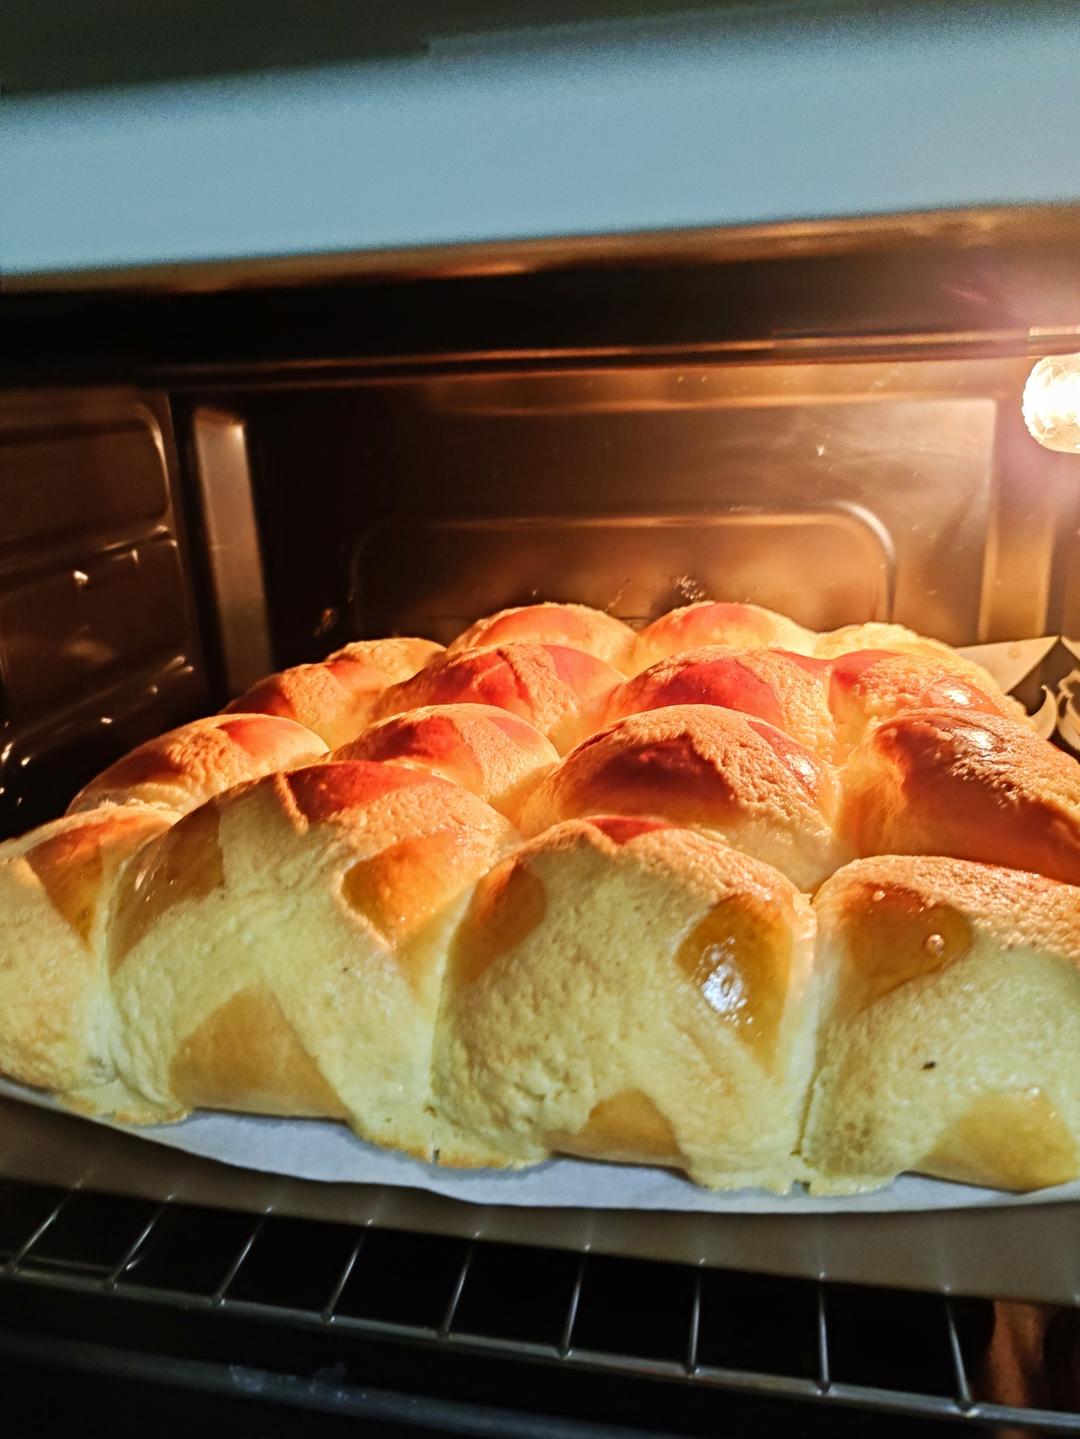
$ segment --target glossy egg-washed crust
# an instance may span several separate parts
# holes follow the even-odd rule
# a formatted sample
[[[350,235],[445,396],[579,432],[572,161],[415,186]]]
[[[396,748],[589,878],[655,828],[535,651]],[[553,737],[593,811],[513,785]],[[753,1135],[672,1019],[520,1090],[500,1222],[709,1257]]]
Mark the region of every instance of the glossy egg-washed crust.
[[[225,711],[144,743],[84,788],[65,817],[0,847],[0,1073],[55,1092],[72,1107],[133,1122],[176,1119],[199,1107],[345,1120],[363,1139],[452,1165],[518,1167],[557,1153],[678,1168],[703,1185],[846,1193],[887,1183],[904,1170],[1023,1191],[1080,1177],[1080,765],[1036,736],[1022,712],[978,666],[899,626],[870,624],[819,635],[758,606],[705,603],[669,613],[639,631],[579,604],[528,605],[478,621],[447,648],[409,637],[363,642],[258,682]]]

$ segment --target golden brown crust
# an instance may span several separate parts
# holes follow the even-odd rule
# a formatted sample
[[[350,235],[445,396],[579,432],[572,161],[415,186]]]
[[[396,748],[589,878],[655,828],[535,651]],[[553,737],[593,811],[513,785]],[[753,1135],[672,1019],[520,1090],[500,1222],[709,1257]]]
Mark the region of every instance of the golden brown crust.
[[[906,711],[881,726],[851,754],[844,776],[840,833],[857,853],[940,854],[1031,871],[1074,884],[1080,883],[1080,764],[1023,726],[996,715],[969,715],[959,710]]]
[[[163,828],[165,823],[143,811],[121,813],[105,810],[99,815],[88,813],[82,823],[62,827],[54,825],[46,838],[40,831],[31,847],[23,850],[22,857],[40,884],[52,906],[89,950],[102,901],[107,900],[104,883],[107,865],[143,846]]]
[[[347,905],[365,918],[393,950],[398,968],[418,995],[422,995],[431,982],[426,952],[418,962],[417,951],[409,943],[459,896],[467,892],[494,851],[490,834],[472,835],[451,822],[444,830],[432,829],[420,836],[408,838],[388,847],[372,858],[358,861],[342,877],[342,896]]]
[[[224,713],[262,713],[290,719],[308,727],[333,750],[356,738],[367,722],[376,699],[391,685],[407,679],[443,652],[442,647],[430,641],[413,638],[355,642],[334,653],[323,662],[292,667],[262,679],[226,707]]]
[[[288,718],[259,714],[253,715],[228,713],[196,721],[148,741],[116,762],[88,784],[74,799],[68,812],[84,811],[105,804],[145,803],[183,814],[212,796],[241,783],[312,761],[327,752],[327,746],[310,730]]]
[[[224,888],[225,876],[219,834],[219,807],[212,800],[188,814],[153,844],[144,847],[126,880],[113,911],[109,932],[109,968],[115,972],[142,938],[175,905],[197,902]]]
[[[880,651],[919,655],[936,659],[952,673],[969,681],[978,691],[995,699],[1018,719],[1024,714],[1020,706],[1003,694],[989,671],[964,657],[944,642],[919,634],[901,625],[881,622],[870,622],[850,625],[815,635],[811,653],[820,658],[832,659],[857,652]]]
[[[829,704],[841,746],[846,753],[871,729],[911,709],[953,709],[973,715],[991,714],[1025,722],[1026,718],[1020,706],[996,689],[986,690],[974,684],[967,668],[953,662],[957,657],[942,656],[934,652],[899,652],[879,649],[845,652],[829,661]]]
[[[949,908],[992,928],[1006,949],[1027,948],[1080,955],[1080,896],[1076,888],[1038,875],[987,863],[975,863],[950,857],[896,854],[860,859],[840,869],[819,891],[814,900],[815,910],[832,924],[845,922],[845,916],[876,911],[891,890],[918,896],[918,907]]]
[[[331,760],[322,765],[301,768],[287,774],[274,776],[274,788],[297,827],[303,831],[311,826],[336,821],[348,825],[360,814],[385,797],[402,791],[422,790],[428,793],[447,794],[450,788],[445,781],[421,773],[365,761],[343,761]]]
[[[714,644],[663,659],[619,686],[608,699],[605,718],[608,723],[629,715],[674,705],[709,704],[751,715],[781,729],[828,762],[836,758],[834,728],[829,705],[830,664],[778,649],[738,649]]]
[[[984,1095],[973,1101],[913,1166],[922,1172],[964,1183],[1025,1192],[1065,1183],[1080,1175],[1080,1152],[1076,1137],[1041,1089],[1035,1086],[1017,1093]]]
[[[974,933],[966,916],[949,901],[930,902],[922,891],[881,879],[879,874],[872,887],[851,897],[845,925],[851,973],[845,1004],[851,1012],[864,1009],[905,984],[942,970],[970,953],[974,943]]]
[[[555,1151],[601,1160],[658,1165],[679,1165],[681,1156],[675,1131],[670,1121],[650,1098],[639,1089],[627,1089],[595,1104],[582,1127],[574,1134],[554,1132],[546,1136],[547,1143]]]
[[[712,907],[681,942],[676,953],[677,964],[714,1010],[725,1016],[744,1042],[770,1064],[775,1054],[790,981],[792,937],[778,906],[755,895],[737,894],[727,896]]]
[[[460,651],[439,659],[407,681],[389,689],[375,706],[374,718],[383,718],[423,706],[465,703],[489,705],[509,711],[531,722],[562,754],[593,728],[608,694],[623,677],[616,669],[591,655],[564,646],[527,643],[512,643],[498,646]]]
[[[534,642],[560,645],[586,652],[623,671],[628,665],[635,646],[635,634],[626,624],[612,616],[584,605],[546,602],[537,604],[505,609],[477,621],[456,638],[449,647],[449,653],[456,653],[466,649],[515,642]]]
[[[525,857],[519,856],[506,861],[484,879],[475,892],[468,910],[454,938],[451,959],[456,977],[462,985],[471,984],[492,965],[506,957],[543,922],[547,907],[546,890],[529,867]]]
[[[813,654],[816,636],[787,617],[757,605],[706,601],[675,609],[659,617],[639,633],[633,661],[633,672],[638,672],[669,656],[706,646],[724,646],[737,649],[777,648],[804,655]]]
[[[512,820],[516,818],[522,799],[559,759],[551,743],[531,723],[504,709],[478,704],[446,704],[407,711],[373,724],[356,740],[335,753],[336,759],[366,759],[424,770],[467,788]]]
[[[384,677],[388,683],[399,683],[434,661],[445,652],[445,647],[431,640],[414,637],[386,637],[374,640],[354,641],[329,654],[327,662],[345,658],[361,663]]]
[[[608,723],[630,714],[677,704],[712,704],[752,715],[785,731],[827,762],[841,761],[874,727],[906,711],[925,708],[953,709],[973,715],[988,714],[1028,723],[1020,706],[994,688],[986,693],[971,682],[974,668],[955,657],[933,651],[859,650],[824,659],[768,648],[737,649],[716,644],[667,657],[618,686],[609,697],[604,715]]]
[[[224,713],[256,713],[274,715],[296,721],[311,730],[331,748],[337,748],[355,737],[362,729],[376,699],[391,682],[382,675],[358,662],[343,657],[337,660],[298,666],[264,678],[224,708]]]
[[[838,848],[831,830],[836,798],[832,773],[817,758],[782,731],[762,721],[713,705],[682,705],[650,711],[620,720],[579,745],[535,790],[522,811],[522,831],[532,835],[561,820],[595,814],[644,815],[714,831],[748,853],[772,863],[802,886],[813,888],[851,854]]]

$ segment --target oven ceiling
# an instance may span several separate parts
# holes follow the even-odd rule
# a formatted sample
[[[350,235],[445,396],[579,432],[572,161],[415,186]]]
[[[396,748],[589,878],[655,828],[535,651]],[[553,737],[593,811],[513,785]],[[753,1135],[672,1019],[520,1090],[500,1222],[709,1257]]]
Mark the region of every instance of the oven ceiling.
[[[9,7],[3,18],[3,54],[0,81],[7,96],[168,81],[416,55],[439,43],[483,35],[502,37],[511,32],[541,32],[560,27],[693,16],[716,12],[756,22],[775,16],[781,25],[800,14],[842,12],[855,18],[918,7],[910,0],[677,0],[453,0],[358,0],[229,0],[174,0],[165,8],[141,0],[36,0],[31,4]]]
[[[569,237],[609,237],[982,207],[1074,203],[1080,195],[1080,151],[1073,141],[1080,9],[1056,5],[724,5],[623,18],[631,0],[588,0],[585,25],[556,24],[569,3],[519,7],[513,31],[493,28],[494,6],[475,3],[433,29],[419,5],[384,27],[361,5],[374,57],[366,61],[333,30],[343,6],[313,6],[294,24],[292,0],[279,0],[251,26],[232,5],[226,34],[210,24],[208,0],[134,10],[134,0],[92,7],[92,33],[72,29],[72,3],[7,6],[0,77],[5,89],[0,271],[10,284],[49,275],[337,254],[367,256]],[[232,71],[250,61],[253,72],[206,76],[215,59]],[[139,77],[170,83],[119,85]]]

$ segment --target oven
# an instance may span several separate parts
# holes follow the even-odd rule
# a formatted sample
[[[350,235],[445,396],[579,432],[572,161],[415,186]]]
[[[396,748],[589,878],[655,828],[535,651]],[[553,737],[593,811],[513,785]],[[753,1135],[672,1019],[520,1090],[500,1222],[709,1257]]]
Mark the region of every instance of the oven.
[[[237,259],[9,278],[0,302],[5,348],[0,380],[0,832],[7,837],[56,816],[86,779],[143,739],[218,708],[270,670],[319,659],[351,640],[398,633],[447,642],[479,615],[549,597],[593,605],[639,627],[668,609],[707,597],[769,606],[814,629],[890,620],[964,648],[1046,639],[1011,662],[1016,694],[1031,711],[1053,694],[1061,745],[1069,747],[1080,656],[1080,468],[1075,435],[1035,442],[1076,393],[1069,357],[1080,348],[1080,214],[1073,205],[1015,204],[553,240],[542,238],[261,261]],[[470,1204],[405,1186],[333,1184],[220,1164],[73,1116],[0,1098],[0,1368],[31,1432],[51,1432],[97,1406],[114,1434],[206,1424],[250,1435],[346,1432],[572,1436],[740,1433],[1050,1433],[1080,1429],[1080,1213],[1072,1202],[853,1214],[691,1214]],[[1037,361],[1060,361],[1049,389],[1028,382]]]

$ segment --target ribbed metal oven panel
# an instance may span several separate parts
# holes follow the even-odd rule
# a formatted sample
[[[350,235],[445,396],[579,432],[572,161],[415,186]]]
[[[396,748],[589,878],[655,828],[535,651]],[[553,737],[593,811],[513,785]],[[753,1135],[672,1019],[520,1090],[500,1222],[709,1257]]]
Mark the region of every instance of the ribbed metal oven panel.
[[[12,393],[0,397],[0,834],[15,832],[54,816],[78,784],[127,748],[206,707],[206,682],[178,487],[177,460],[168,405],[162,396],[128,390]]]

